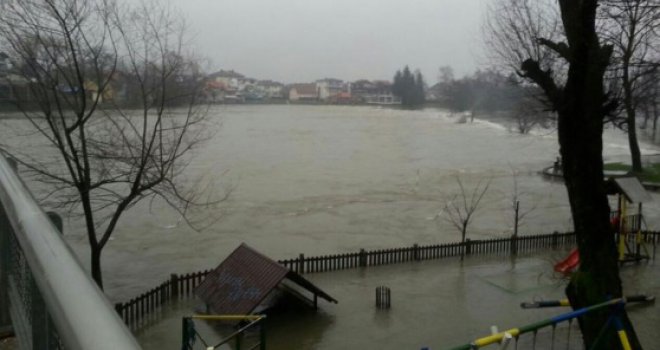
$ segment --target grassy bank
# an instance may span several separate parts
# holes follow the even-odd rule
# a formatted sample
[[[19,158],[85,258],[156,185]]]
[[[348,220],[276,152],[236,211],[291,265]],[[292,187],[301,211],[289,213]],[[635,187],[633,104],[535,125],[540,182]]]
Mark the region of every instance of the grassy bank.
[[[656,182],[660,183],[660,163],[656,163],[643,166],[643,172],[638,175],[641,181],[646,182]],[[631,165],[621,163],[620,161],[615,163],[608,163],[604,164],[604,170],[609,171],[626,171],[630,172],[632,169]]]

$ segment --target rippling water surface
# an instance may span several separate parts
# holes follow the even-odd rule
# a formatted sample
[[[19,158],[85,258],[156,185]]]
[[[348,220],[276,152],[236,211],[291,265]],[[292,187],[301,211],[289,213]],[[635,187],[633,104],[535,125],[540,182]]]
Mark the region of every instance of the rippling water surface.
[[[179,217],[165,207],[140,205],[125,215],[103,255],[107,290],[113,299],[124,299],[153,286],[174,273],[184,273],[214,266],[243,241],[274,258],[289,258],[300,254],[313,255],[352,251],[362,248],[383,248],[456,241],[461,235],[441,214],[443,206],[458,193],[457,176],[470,191],[476,184],[490,182],[490,187],[468,231],[468,236],[475,239],[511,235],[513,222],[511,205],[515,181],[524,218],[520,228],[521,234],[545,233],[570,229],[569,209],[563,184],[544,179],[536,173],[552,163],[559,153],[554,131],[538,131],[530,135],[512,133],[500,124],[477,119],[472,123],[457,123],[458,119],[441,110],[407,111],[368,107],[316,106],[233,106],[212,108],[211,119],[216,135],[199,150],[188,170],[189,177],[212,179],[219,194],[227,187],[234,188],[229,199],[213,214],[220,219],[203,232],[195,232],[184,225]],[[618,131],[607,130],[604,145],[606,159],[626,159],[627,147],[625,135]],[[85,262],[88,256],[84,231],[71,219],[66,228],[66,237]],[[658,224],[660,214],[655,203],[647,211],[647,223]],[[659,147],[643,144],[645,154],[660,153]],[[21,120],[6,120],[7,125],[20,126]],[[32,136],[21,138],[28,146]]]

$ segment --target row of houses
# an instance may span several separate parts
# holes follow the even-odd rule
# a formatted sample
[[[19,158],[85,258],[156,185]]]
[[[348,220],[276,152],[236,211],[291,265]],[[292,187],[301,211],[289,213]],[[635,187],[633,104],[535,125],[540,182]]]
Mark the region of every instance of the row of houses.
[[[243,75],[232,70],[227,71],[222,70],[207,76],[205,87],[205,96],[208,102],[219,103],[269,101],[316,102],[343,104],[363,103],[372,104],[401,104],[400,99],[392,94],[392,82],[384,81],[376,81],[360,80],[353,82],[347,82],[337,79],[329,78],[321,79],[311,83],[299,83],[287,85],[270,80],[259,80],[248,78]]]
[[[202,84],[203,99],[208,103],[288,102],[347,104],[401,104],[400,99],[393,95],[391,82],[362,80],[351,82],[330,78],[321,79],[311,83],[284,84],[270,80],[259,80],[247,77],[233,70],[221,70],[205,76],[201,81],[194,77],[178,76],[168,80],[168,91],[188,90],[193,85]],[[84,86],[78,88],[65,86],[57,87],[60,94],[77,94],[82,88],[92,100],[103,102],[111,102],[129,106],[138,103],[131,100],[138,95],[134,88],[135,83],[130,75],[119,69],[110,76],[111,81],[104,88],[102,92],[93,80],[85,81]],[[0,51],[0,101],[5,103],[18,100],[29,101],[30,83],[24,76],[13,71],[9,57]]]

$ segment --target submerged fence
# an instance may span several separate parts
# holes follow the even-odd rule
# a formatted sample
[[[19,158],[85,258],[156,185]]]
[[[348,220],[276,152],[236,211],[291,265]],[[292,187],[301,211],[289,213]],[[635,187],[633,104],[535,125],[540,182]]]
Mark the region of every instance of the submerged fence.
[[[192,293],[193,289],[199,285],[211,270],[209,269],[201,271],[182,275],[172,274],[169,280],[162,283],[158,286],[126,302],[115,304],[115,309],[126,324],[133,328],[138,328],[148,323],[153,317],[158,316],[158,312],[162,310],[162,306],[169,303],[174,300],[189,297]]]
[[[296,258],[277,261],[289,269],[301,274],[325,272],[418,261],[465,256],[487,256],[498,255],[503,256],[532,253],[543,250],[575,247],[575,233],[561,233],[555,232],[550,234],[529,235],[480,240],[467,240],[463,242],[428,245],[414,245],[409,247],[374,250],[361,249],[357,252],[309,257],[301,254]],[[139,328],[158,316],[164,304],[190,296],[194,288],[198,286],[211,269],[182,275],[172,274],[169,280],[150,290],[126,302],[115,304],[115,309],[123,320],[133,329]],[[642,237],[645,242],[655,245],[660,241],[660,232],[644,232]],[[635,240],[634,235],[627,235],[628,239]]]
[[[376,266],[415,261],[430,260],[448,257],[483,255],[503,255],[533,252],[542,249],[566,247],[575,245],[575,235],[571,233],[555,233],[550,234],[532,235],[504,238],[500,238],[480,240],[466,240],[464,243],[460,242],[420,246],[418,244],[408,247],[367,251],[361,248],[358,252],[311,257],[305,257],[302,253],[297,258],[277,261],[291,270],[301,274],[332,271],[372,266]]]

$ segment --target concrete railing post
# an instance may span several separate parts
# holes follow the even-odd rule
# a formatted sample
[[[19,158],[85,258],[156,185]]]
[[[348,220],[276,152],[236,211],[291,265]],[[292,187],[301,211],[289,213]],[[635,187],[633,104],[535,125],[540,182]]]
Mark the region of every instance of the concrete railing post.
[[[9,301],[8,282],[10,258],[10,239],[9,235],[13,235],[13,228],[12,228],[4,208],[0,203],[0,335],[13,333],[13,329],[9,309]],[[7,160],[12,169],[16,172],[17,168],[17,162],[13,159],[8,157]]]
[[[9,272],[10,254],[10,248],[9,235],[13,234],[12,230],[4,209],[0,203],[0,336],[13,333],[13,329],[9,309],[8,276]]]

